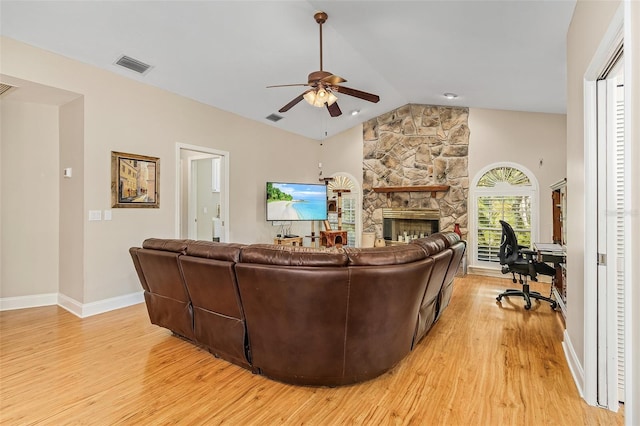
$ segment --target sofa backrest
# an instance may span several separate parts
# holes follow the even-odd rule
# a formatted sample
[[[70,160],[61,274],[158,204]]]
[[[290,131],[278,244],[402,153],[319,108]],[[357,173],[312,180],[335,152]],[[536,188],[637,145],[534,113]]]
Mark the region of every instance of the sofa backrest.
[[[270,265],[289,266],[335,267],[346,266],[349,260],[343,250],[338,249],[326,250],[322,250],[310,247],[264,244],[253,244],[243,248],[240,258],[240,263],[250,263]]]
[[[150,292],[177,300],[187,302],[190,300],[187,290],[183,283],[182,275],[178,263],[178,256],[185,253],[189,240],[174,240],[148,239],[143,242],[143,247],[136,253]]]
[[[424,251],[410,245],[403,245],[399,245],[371,248],[359,248],[345,247],[344,251],[348,257],[350,266],[376,266],[411,263],[426,258]]]

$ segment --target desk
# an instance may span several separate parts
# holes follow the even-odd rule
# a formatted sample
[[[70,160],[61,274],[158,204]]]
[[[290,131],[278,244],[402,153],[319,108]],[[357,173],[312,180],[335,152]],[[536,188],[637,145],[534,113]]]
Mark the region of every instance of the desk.
[[[553,243],[533,243],[534,250],[537,252],[538,260],[539,261],[547,263],[551,263],[555,266],[556,273],[553,292],[563,315],[566,317],[566,306],[567,302],[566,297],[566,268],[565,264],[566,260],[566,253],[564,249],[561,245]]]
[[[290,237],[288,238],[275,238],[274,240],[274,244],[281,245],[303,246],[303,237]]]

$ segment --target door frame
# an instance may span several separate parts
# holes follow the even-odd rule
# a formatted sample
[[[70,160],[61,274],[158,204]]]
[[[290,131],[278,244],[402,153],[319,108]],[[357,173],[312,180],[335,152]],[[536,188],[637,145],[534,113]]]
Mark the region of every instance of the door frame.
[[[182,168],[181,161],[181,151],[184,150],[199,152],[205,155],[215,155],[221,157],[223,172],[221,190],[221,214],[223,219],[224,241],[230,241],[229,236],[230,221],[229,208],[229,172],[230,156],[229,152],[211,148],[177,142],[175,152],[176,179],[175,184],[176,189],[175,210],[175,228],[174,233],[176,238],[180,238],[181,228],[182,202],[183,198],[181,182],[182,176],[181,172]],[[190,163],[187,172],[190,183],[192,180]],[[189,189],[192,186],[188,184]]]

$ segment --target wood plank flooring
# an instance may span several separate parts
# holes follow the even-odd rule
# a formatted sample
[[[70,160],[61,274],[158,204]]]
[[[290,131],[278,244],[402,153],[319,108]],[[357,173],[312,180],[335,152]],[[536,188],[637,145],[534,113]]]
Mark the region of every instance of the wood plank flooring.
[[[168,331],[150,324],[143,304],[83,319],[78,318],[56,306],[0,312],[0,425],[163,425],[167,424],[290,425],[623,425],[623,414],[588,406],[579,396],[566,363],[561,344],[563,330],[559,315],[546,304],[534,304],[531,311],[524,311],[522,299],[503,300],[502,305],[496,304],[495,297],[504,287],[516,286],[507,279],[470,276],[456,279],[452,302],[440,320],[409,356],[387,374],[365,383],[339,388],[296,387],[272,381],[214,357],[207,352],[171,335]],[[543,292],[549,292],[548,284],[534,284]]]

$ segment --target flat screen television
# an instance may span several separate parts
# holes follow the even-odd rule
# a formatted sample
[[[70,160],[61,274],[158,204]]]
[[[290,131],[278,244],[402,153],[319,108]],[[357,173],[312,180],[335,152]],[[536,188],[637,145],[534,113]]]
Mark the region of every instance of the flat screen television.
[[[327,219],[327,186],[322,184],[287,183],[272,182],[266,182],[266,221],[318,221]]]

